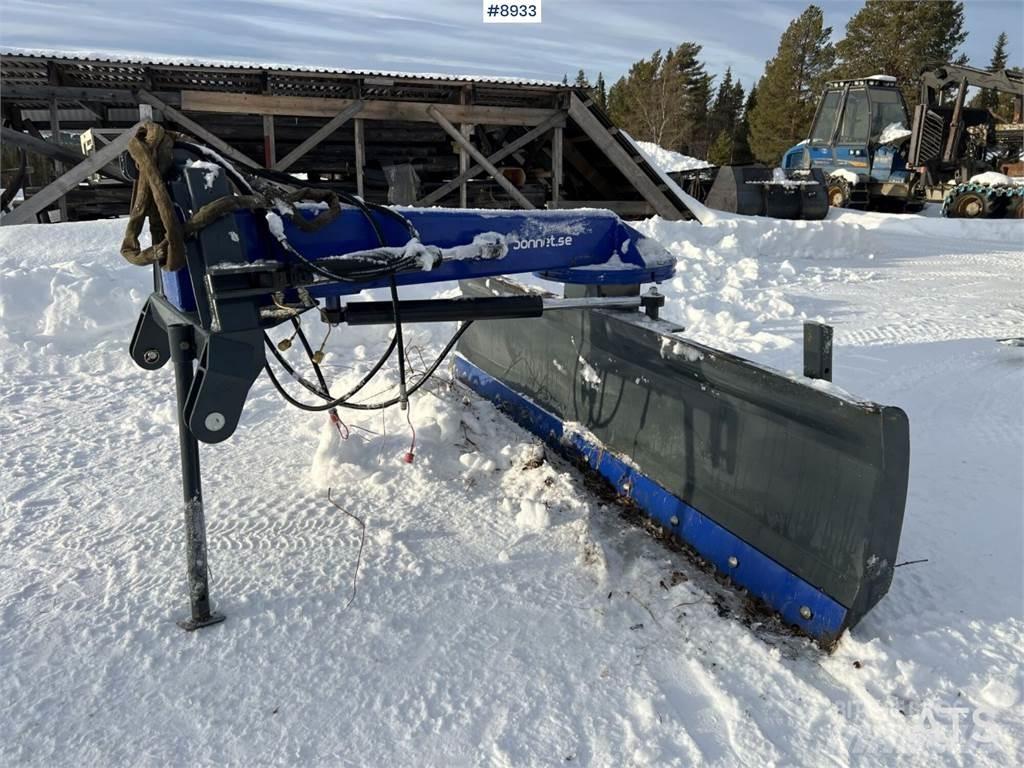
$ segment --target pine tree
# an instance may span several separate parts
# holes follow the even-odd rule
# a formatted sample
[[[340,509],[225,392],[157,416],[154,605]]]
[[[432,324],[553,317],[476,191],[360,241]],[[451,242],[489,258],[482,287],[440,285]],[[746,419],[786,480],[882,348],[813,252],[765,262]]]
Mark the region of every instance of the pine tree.
[[[591,86],[583,68],[579,69],[574,83],[574,87],[589,91]]]
[[[663,55],[659,49],[649,58],[633,63],[628,74],[617,81],[608,92],[608,112],[614,123],[638,140],[652,141],[663,147],[672,148],[678,147],[687,129],[684,107],[684,79],[677,66],[674,50],[670,49]]]
[[[836,52],[830,42],[831,28],[825,27],[821,8],[811,5],[791,23],[782,36],[775,57],[767,62],[765,72],[758,86],[758,99],[749,116],[750,144],[756,159],[768,164],[776,165],[784,151],[806,136],[817,102],[821,87],[833,67]]]
[[[594,97],[595,101],[602,110],[607,110],[607,91],[605,81],[603,77],[603,73],[599,72],[594,87]]]
[[[864,7],[849,20],[846,27],[846,37],[836,45],[836,52],[840,60],[837,75],[846,78],[864,77],[876,74],[885,74],[897,77],[908,105],[912,108],[919,100],[918,78],[921,72],[958,60],[957,50],[967,37],[964,27],[964,9],[962,0],[866,0]],[[960,56],[959,60],[965,64],[967,58]]]
[[[563,74],[562,85],[564,86],[568,86],[569,84],[568,77],[567,79],[567,74]]]

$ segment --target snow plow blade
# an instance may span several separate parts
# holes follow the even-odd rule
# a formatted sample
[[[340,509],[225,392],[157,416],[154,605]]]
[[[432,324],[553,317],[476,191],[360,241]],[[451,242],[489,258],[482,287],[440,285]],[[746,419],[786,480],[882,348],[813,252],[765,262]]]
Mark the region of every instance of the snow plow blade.
[[[909,421],[901,409],[832,395],[828,383],[792,378],[741,358],[681,339],[671,324],[620,310],[554,311],[539,319],[475,323],[461,339],[455,364],[458,378],[560,451],[583,460],[668,532],[691,546],[716,569],[828,649],[884,596],[892,580],[906,498],[909,458]],[[500,278],[462,283],[466,295],[506,295],[524,292],[523,286]]]

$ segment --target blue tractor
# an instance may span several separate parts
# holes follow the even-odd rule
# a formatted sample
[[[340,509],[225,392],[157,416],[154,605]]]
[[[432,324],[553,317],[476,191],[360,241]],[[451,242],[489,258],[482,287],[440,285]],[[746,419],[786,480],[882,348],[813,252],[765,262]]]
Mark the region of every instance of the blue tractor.
[[[894,77],[882,75],[865,78],[830,82],[819,104],[807,139],[786,152],[781,162],[784,169],[821,169],[827,179],[827,197],[831,207],[893,207],[903,210],[921,210],[925,197],[920,175],[908,167],[905,139],[911,135],[907,107]]]

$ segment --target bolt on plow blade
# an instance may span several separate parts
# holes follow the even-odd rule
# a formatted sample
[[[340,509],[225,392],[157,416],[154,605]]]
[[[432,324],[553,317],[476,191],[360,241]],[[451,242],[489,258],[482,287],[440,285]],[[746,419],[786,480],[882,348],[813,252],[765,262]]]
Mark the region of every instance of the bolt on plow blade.
[[[461,339],[455,365],[458,378],[560,451],[583,460],[664,529],[693,548],[730,580],[764,602],[784,620],[829,648],[885,595],[891,583],[905,506],[909,461],[909,426],[901,409],[842,397],[807,379],[792,378],[735,356],[682,339],[668,322],[653,321],[638,313],[607,310],[553,312],[537,319],[475,323]],[[512,281],[491,279],[462,283],[466,295],[509,295],[526,290]]]

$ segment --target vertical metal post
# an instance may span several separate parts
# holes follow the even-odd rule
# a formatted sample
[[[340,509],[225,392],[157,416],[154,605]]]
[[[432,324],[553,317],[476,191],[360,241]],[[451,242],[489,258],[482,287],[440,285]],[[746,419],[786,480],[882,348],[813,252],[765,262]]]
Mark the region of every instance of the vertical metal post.
[[[225,616],[210,611],[205,517],[203,507],[198,442],[186,423],[184,408],[194,375],[193,364],[196,355],[193,328],[187,325],[170,325],[168,329],[170,353],[174,368],[178,415],[186,539],[187,571],[191,612],[190,618],[178,620],[178,626],[189,631],[221,622]]]
[[[817,379],[832,381],[833,327],[815,322],[805,322],[804,327],[804,376]]]

